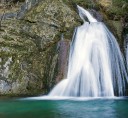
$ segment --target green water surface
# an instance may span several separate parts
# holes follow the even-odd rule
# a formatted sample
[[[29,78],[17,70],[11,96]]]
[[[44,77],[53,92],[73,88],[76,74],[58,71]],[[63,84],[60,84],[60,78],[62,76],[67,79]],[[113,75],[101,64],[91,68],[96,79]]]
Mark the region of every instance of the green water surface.
[[[120,99],[116,100],[110,99],[102,99],[81,101],[73,100],[16,100],[12,99],[14,100],[0,100],[0,118],[128,118],[128,99]]]

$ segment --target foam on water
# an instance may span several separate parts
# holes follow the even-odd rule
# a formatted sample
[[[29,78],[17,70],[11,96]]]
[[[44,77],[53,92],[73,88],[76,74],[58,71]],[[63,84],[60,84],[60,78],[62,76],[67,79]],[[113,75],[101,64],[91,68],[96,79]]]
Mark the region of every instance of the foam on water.
[[[40,96],[36,97],[30,97],[18,99],[19,100],[49,100],[53,101],[60,100],[65,100],[78,101],[84,101],[97,100],[116,100],[127,99],[128,97],[123,97],[125,96],[119,97],[114,97],[116,96],[112,97],[71,97],[57,96]]]

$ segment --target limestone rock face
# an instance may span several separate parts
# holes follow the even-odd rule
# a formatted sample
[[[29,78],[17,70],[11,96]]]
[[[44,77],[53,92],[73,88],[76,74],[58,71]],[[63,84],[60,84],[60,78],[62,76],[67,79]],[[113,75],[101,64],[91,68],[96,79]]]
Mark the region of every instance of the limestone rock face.
[[[0,94],[3,95],[11,94],[12,95],[32,95],[41,93],[43,94],[48,92],[50,88],[54,85],[56,80],[58,67],[57,61],[58,59],[58,53],[59,53],[57,48],[58,42],[61,38],[62,32],[64,36],[64,40],[71,40],[74,27],[79,24],[77,20],[78,16],[75,11],[68,6],[60,0],[44,0],[27,12],[25,16],[21,19],[17,19],[5,20],[2,21],[2,26],[0,30]]]

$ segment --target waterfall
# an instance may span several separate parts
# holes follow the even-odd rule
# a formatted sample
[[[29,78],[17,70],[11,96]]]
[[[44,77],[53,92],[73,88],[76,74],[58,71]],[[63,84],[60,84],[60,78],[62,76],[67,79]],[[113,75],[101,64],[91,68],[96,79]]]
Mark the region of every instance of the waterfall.
[[[119,46],[115,38],[105,25],[104,23],[100,22],[99,22],[86,10],[79,6],[77,6],[78,8],[79,14],[81,18],[84,22],[82,26],[80,26],[75,29],[71,45],[70,46],[70,51],[68,68],[67,79],[62,80],[61,82],[57,84],[49,94],[49,96],[65,96],[84,97],[106,97],[121,96],[125,95],[128,77],[124,63],[124,61],[123,56],[119,48]],[[89,18],[88,19],[89,22],[86,22],[85,18]]]
[[[127,43],[126,52],[126,56],[127,68],[128,66],[128,45]]]

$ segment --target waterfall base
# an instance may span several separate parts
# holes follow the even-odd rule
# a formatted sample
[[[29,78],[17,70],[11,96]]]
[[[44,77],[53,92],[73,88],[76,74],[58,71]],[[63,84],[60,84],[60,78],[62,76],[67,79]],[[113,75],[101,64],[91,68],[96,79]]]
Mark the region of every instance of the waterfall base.
[[[102,23],[93,18],[89,12],[78,6],[79,13],[81,18],[83,19],[84,23],[82,26],[80,26],[75,30],[72,42],[70,49],[69,61],[67,79],[62,80],[50,93],[49,96],[63,96],[84,97],[114,97],[115,95],[120,96],[124,96],[126,92],[126,86],[128,77],[124,63],[123,57],[118,44],[115,38],[112,33],[108,30],[106,26]],[[89,19],[90,23],[89,23],[84,20],[85,16]]]

